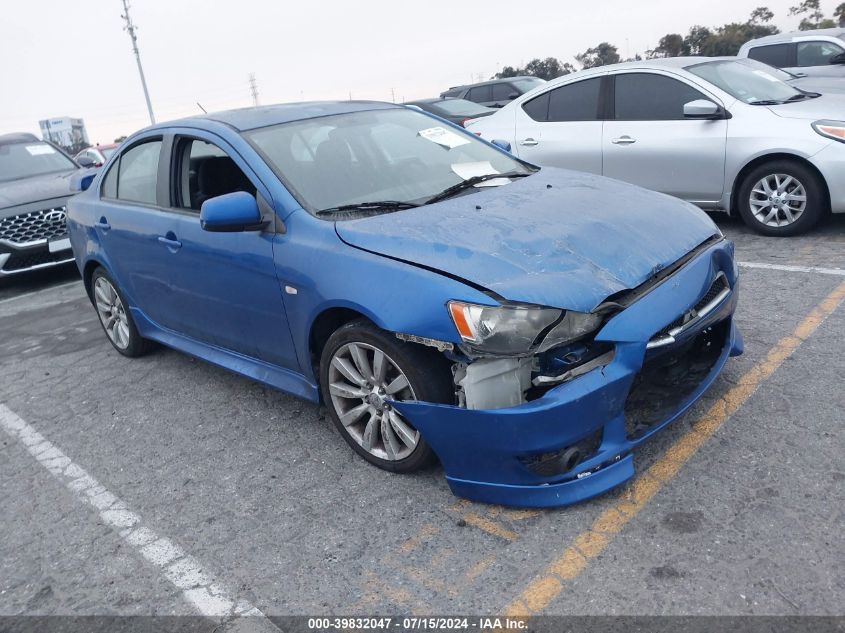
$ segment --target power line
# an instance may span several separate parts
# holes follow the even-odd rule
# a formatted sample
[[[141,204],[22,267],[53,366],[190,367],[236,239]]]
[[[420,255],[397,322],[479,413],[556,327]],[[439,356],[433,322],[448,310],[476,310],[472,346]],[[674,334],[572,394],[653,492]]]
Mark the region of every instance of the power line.
[[[249,81],[251,94],[253,101],[254,107],[259,105],[258,95],[259,97],[256,78],[254,73],[249,73]]]
[[[132,43],[133,50],[136,60],[151,124],[155,124],[155,119],[142,66],[137,42],[136,27],[130,17],[128,0],[122,0],[124,12],[121,16],[126,22],[124,29],[129,33]]]

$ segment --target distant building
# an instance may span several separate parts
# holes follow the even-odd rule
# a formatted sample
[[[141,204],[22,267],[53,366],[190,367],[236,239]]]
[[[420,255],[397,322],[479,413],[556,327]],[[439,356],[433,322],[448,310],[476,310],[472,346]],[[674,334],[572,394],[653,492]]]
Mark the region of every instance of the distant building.
[[[39,124],[43,138],[50,141],[63,148],[70,153],[74,154],[90,145],[84,123],[83,119],[70,117],[59,117],[39,121]]]

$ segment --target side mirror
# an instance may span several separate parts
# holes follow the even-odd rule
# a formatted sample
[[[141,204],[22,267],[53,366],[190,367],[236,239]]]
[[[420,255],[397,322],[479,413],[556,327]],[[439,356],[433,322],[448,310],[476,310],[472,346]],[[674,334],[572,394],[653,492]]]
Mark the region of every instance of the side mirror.
[[[72,175],[70,179],[70,190],[78,193],[86,190],[89,188],[98,172],[93,168],[89,168],[84,170],[80,170]]]
[[[845,64],[845,53],[840,53],[830,58],[829,63],[830,64]]]
[[[256,197],[246,192],[234,192],[205,200],[201,207],[200,220],[202,229],[211,232],[238,232],[261,229],[263,225]]]
[[[80,166],[84,168],[88,168],[100,166],[94,160],[87,156],[80,156],[75,160]]]
[[[696,119],[707,119],[724,118],[724,114],[722,108],[715,103],[705,99],[701,99],[686,103],[683,107],[683,113],[685,118]]]
[[[508,141],[499,139],[494,139],[489,142],[494,145],[510,153],[511,151],[511,145]]]

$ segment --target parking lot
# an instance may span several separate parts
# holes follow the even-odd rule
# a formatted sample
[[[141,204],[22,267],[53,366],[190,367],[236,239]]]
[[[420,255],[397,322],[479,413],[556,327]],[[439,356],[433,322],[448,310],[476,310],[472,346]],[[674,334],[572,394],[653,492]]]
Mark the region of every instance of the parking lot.
[[[0,543],[0,613],[5,614],[231,614],[257,610],[266,615],[323,614],[733,614],[839,615],[845,602],[845,555],[841,542],[845,488],[842,375],[845,370],[845,218],[840,217],[799,238],[773,239],[752,234],[736,220],[716,218],[726,235],[736,242],[742,277],[737,321],[745,339],[745,355],[731,360],[714,386],[694,409],[636,454],[637,477],[625,487],[580,505],[551,511],[521,510],[464,502],[452,496],[439,468],[414,476],[396,476],[367,465],[350,450],[317,407],[163,347],[141,359],[127,360],[112,350],[72,269],[0,281],[0,487],[4,533]]]

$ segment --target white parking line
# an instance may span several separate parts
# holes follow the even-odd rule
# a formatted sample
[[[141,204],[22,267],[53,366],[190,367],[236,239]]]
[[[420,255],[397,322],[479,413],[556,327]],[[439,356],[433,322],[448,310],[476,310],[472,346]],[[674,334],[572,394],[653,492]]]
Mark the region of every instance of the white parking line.
[[[44,289],[29,292],[0,300],[0,304],[11,302],[36,295],[41,295],[52,290],[56,290],[71,286],[80,284],[81,280],[76,280]]]
[[[200,563],[169,539],[161,536],[141,523],[141,517],[130,510],[125,503],[107,489],[10,409],[0,403],[0,427],[24,446],[33,457],[62,483],[80,500],[97,510],[102,521],[113,529],[147,562],[160,569],[163,575],[201,615],[223,620],[228,626],[226,630],[244,630],[269,633],[280,631],[258,608],[243,600],[235,600],[224,587],[213,580],[213,576],[201,567]],[[251,616],[245,620],[238,616]]]
[[[845,276],[845,269],[804,266],[787,265],[763,263],[751,262],[738,262],[739,267],[758,269],[774,270],[788,272],[794,272],[815,273],[840,276]]]

